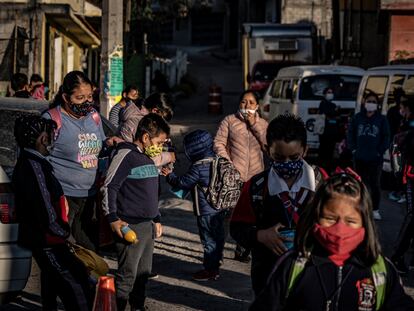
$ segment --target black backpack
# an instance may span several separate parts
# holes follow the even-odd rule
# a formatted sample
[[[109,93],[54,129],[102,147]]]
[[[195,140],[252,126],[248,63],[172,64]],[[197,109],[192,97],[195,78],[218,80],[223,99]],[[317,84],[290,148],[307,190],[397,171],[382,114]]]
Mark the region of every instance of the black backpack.
[[[224,210],[235,207],[240,196],[243,183],[239,172],[229,160],[225,158],[217,156],[218,157],[204,159],[197,161],[195,164],[211,163],[210,174],[210,181],[208,187],[199,187],[205,195],[207,200],[213,208],[220,210]]]

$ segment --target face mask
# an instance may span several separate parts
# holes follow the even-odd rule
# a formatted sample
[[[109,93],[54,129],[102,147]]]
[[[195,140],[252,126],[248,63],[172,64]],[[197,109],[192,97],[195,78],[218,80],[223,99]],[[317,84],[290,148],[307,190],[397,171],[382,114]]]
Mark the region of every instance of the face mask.
[[[303,165],[303,161],[304,160],[300,159],[295,161],[279,162],[273,162],[272,166],[274,171],[278,174],[279,177],[286,180],[292,178],[296,176],[301,172]]]
[[[328,101],[330,101],[334,99],[334,94],[332,93],[328,93],[325,95],[325,99]]]
[[[365,103],[365,109],[369,112],[373,112],[377,110],[378,105],[375,103],[374,103],[369,102]]]
[[[148,157],[152,158],[160,155],[163,151],[163,146],[161,145],[157,145],[153,144],[149,146],[144,148],[144,152]]]
[[[246,118],[248,115],[248,113],[253,114],[257,113],[256,112],[256,110],[254,109],[239,109],[239,111],[244,118]]]
[[[330,255],[329,258],[338,266],[342,266],[345,261],[350,257],[352,252],[361,244],[364,239],[365,234],[365,230],[363,227],[356,229],[348,226],[342,222],[338,222],[338,223],[332,226],[328,227],[323,227],[318,224],[315,224],[313,230],[313,234],[316,239],[322,247],[326,249]]]
[[[85,103],[79,104],[69,103],[69,106],[72,111],[75,115],[81,116],[85,116],[90,112],[92,111],[93,107],[93,103],[86,101]]]

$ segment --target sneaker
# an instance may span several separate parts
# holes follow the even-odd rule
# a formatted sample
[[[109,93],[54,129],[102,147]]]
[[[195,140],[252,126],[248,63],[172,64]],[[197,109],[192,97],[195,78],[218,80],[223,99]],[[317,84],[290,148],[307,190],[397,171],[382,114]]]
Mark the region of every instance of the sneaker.
[[[408,269],[406,265],[405,264],[403,256],[402,258],[397,259],[392,261],[396,269],[399,274],[404,274],[408,273]]]
[[[382,220],[381,214],[380,214],[378,210],[374,210],[373,212],[373,216],[374,220]]]
[[[401,204],[406,202],[406,200],[405,196],[403,196],[396,202]]]
[[[401,196],[397,193],[399,192],[393,191],[388,194],[388,199],[390,199],[392,201],[396,201],[396,202],[400,200],[401,198]]]
[[[196,281],[201,281],[216,280],[218,279],[220,275],[218,270],[214,270],[210,271],[204,269],[199,271],[194,274],[193,273],[192,279]]]
[[[148,280],[158,279],[159,275],[157,273],[151,272],[148,276]]]

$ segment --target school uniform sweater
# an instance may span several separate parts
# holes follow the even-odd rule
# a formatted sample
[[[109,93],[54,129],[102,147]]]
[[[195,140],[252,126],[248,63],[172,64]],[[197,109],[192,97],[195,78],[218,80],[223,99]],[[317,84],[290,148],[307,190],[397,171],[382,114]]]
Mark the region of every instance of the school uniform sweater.
[[[119,219],[132,224],[137,224],[146,221],[153,220],[159,223],[158,196],[158,171],[152,160],[147,156],[133,143],[121,143],[118,147],[109,167],[104,185],[102,189],[103,195],[103,210],[109,222],[113,222]]]

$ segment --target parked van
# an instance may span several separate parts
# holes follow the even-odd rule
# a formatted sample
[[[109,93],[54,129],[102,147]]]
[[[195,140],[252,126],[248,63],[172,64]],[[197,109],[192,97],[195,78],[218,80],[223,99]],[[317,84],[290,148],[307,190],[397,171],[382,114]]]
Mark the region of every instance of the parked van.
[[[362,99],[368,92],[374,92],[379,96],[382,113],[386,114],[391,107],[395,104],[395,96],[396,90],[403,90],[406,96],[414,96],[414,64],[412,65],[393,65],[371,68],[366,71],[360,85],[357,101],[357,111],[360,111]]]
[[[378,95],[381,107],[381,112],[385,115],[387,114],[388,110],[396,104],[396,94],[401,93],[401,89],[406,96],[414,96],[414,64],[412,65],[391,65],[371,68],[367,70],[361,82],[358,94],[356,110],[360,112],[362,100],[367,93],[374,92]],[[392,171],[389,152],[387,151],[384,157],[383,171],[390,172]]]
[[[324,65],[300,66],[289,67],[281,69],[269,88],[264,97],[262,111],[269,111],[269,121],[280,114],[287,113],[292,113],[301,117],[305,123],[308,133],[308,144],[311,149],[317,149],[319,146],[319,135],[314,132],[315,121],[319,117],[318,110],[320,102],[324,98],[323,91],[328,87],[333,89],[334,93],[334,98],[333,102],[340,107],[340,112],[344,119],[355,111],[356,101],[360,82],[364,74],[364,70],[356,67]]]

